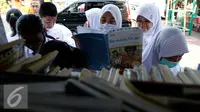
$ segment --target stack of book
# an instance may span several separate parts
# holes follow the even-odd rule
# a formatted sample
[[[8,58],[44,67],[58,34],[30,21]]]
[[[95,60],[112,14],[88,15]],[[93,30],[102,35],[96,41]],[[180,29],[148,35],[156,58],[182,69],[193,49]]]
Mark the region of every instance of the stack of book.
[[[140,66],[136,71],[135,73],[134,70],[131,70],[132,72],[130,80],[145,81],[161,82],[170,83],[174,83],[191,84],[200,84],[200,71],[191,69],[192,68],[185,67],[183,72],[180,72],[176,75],[172,72],[171,71],[167,66],[163,65],[159,65],[157,66],[153,66],[149,75],[147,73],[145,69],[145,67]]]
[[[42,56],[39,54],[37,54],[31,57],[27,58],[25,58],[24,41],[23,39],[19,39],[19,40],[14,41],[0,46],[0,71],[5,72],[19,72],[36,73],[45,73],[47,70],[49,66],[56,57],[58,53],[58,51],[54,51],[44,56]]]

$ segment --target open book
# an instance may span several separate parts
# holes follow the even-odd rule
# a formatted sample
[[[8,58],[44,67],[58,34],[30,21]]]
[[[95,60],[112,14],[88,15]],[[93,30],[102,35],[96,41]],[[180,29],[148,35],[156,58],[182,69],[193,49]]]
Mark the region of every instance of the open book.
[[[106,34],[100,33],[83,33],[76,35],[75,36],[79,48],[87,54],[88,60],[89,69],[98,70],[99,70],[105,67],[106,68],[114,67],[119,68],[119,67],[126,68],[133,68],[133,66],[142,64],[141,63],[142,51],[142,32],[139,28],[135,27],[126,27],[114,30],[111,31]]]

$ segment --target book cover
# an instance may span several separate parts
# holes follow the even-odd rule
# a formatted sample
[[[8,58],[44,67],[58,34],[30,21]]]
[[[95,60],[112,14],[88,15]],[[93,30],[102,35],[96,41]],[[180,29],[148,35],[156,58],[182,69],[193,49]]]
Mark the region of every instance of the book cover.
[[[27,65],[32,63],[38,60],[42,57],[40,54],[35,54],[35,55],[26,59],[19,63],[14,65],[7,70],[9,72],[18,72],[24,68],[22,67],[26,67]]]
[[[0,71],[4,71],[6,70],[15,64],[19,63],[19,62],[24,60],[25,59],[24,46],[24,41],[23,39],[19,39],[19,40],[14,41],[0,46]]]
[[[196,74],[195,74],[191,68],[186,67],[184,71],[185,73],[188,77],[190,79],[196,84],[200,84],[200,80]]]
[[[183,83],[184,84],[194,84],[187,76],[184,72],[179,72],[177,76]]]
[[[78,45],[81,50],[85,53],[88,59],[88,68],[94,70],[100,70],[105,67],[106,68],[110,68],[110,60],[109,55],[108,38],[103,34],[89,33],[85,33],[83,34],[79,34],[74,37],[75,38],[77,38],[74,40],[78,40],[78,42],[76,41],[79,45]]]
[[[150,73],[152,81],[164,82],[162,81],[164,81],[160,72],[156,66],[153,66]]]
[[[121,67],[124,68],[133,68],[136,64],[138,67],[141,63],[142,51],[142,32],[139,28],[133,27],[124,27],[119,29],[113,30],[111,31],[106,34],[96,33],[82,33],[74,36],[75,39],[78,44],[79,48],[84,52],[85,52],[88,58],[88,61],[89,69],[98,70],[100,70],[105,67],[106,68],[111,68],[111,66],[117,68]]]
[[[49,53],[43,56],[43,57],[36,61],[28,65],[27,68],[24,68],[24,71],[34,73],[40,73],[47,72],[45,70],[50,66],[56,57],[58,53],[58,51],[56,50],[54,51]]]
[[[138,66],[141,64],[142,52],[142,33],[140,29],[135,27],[125,27],[123,28],[114,30],[109,32],[108,35],[108,39],[110,55],[110,61],[112,66],[118,68],[134,68],[134,66]]]

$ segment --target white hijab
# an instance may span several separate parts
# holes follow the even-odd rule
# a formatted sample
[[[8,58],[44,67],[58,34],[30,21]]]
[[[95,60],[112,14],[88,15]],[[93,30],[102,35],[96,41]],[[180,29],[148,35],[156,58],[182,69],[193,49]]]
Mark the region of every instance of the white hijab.
[[[180,30],[176,28],[165,28],[158,33],[157,33],[156,37],[152,43],[147,46],[148,48],[149,49],[145,49],[143,53],[142,60],[143,65],[145,66],[148,72],[150,72],[150,70],[152,67],[153,66],[157,66],[160,62],[161,57],[169,57],[173,56],[182,55],[189,52],[186,40],[185,38],[186,38]]]
[[[90,9],[86,11],[85,12],[87,19],[88,23],[89,21],[90,28],[94,29],[98,29],[100,25],[100,20],[99,22],[100,14],[101,9],[99,8],[93,8],[91,9]]]
[[[104,13],[109,12],[111,13],[114,18],[116,22],[116,26],[117,28],[121,28],[122,26],[122,16],[119,8],[115,5],[111,4],[108,4],[104,6],[101,10],[100,19],[102,17]]]
[[[155,4],[151,3],[146,3],[142,5],[138,8],[137,12],[137,16],[140,16],[138,15],[142,16],[148,20],[152,23],[153,23],[153,24],[152,28],[148,30],[149,31],[143,33],[143,50],[145,49],[147,45],[152,41],[150,40],[154,40],[155,36],[157,33],[158,32],[162,29],[162,23],[160,14],[159,9]]]

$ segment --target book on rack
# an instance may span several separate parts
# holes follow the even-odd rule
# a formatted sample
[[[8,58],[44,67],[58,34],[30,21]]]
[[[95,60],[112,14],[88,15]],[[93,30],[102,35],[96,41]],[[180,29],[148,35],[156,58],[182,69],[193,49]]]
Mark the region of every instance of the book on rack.
[[[102,69],[103,68],[111,68],[111,66],[117,68],[121,68],[119,67],[126,68],[133,68],[133,66],[137,65],[138,67],[141,63],[142,51],[142,32],[139,28],[135,27],[122,27],[124,28],[117,29],[110,31],[106,34],[100,33],[83,33],[75,35],[75,39],[78,44],[79,48],[87,54],[88,60],[89,69],[98,70]]]
[[[38,73],[42,72],[42,73],[49,67],[56,57],[58,53],[59,52],[55,50],[55,51],[49,53],[44,56],[38,60],[37,60],[34,62],[26,66],[28,67],[24,68],[25,70],[25,71],[33,73]]]
[[[30,64],[38,60],[42,57],[40,54],[35,54],[35,55],[26,59],[19,63],[14,65],[7,70],[9,72],[18,72],[24,68],[22,67],[26,67],[26,65]]]
[[[59,72],[61,68],[58,66],[56,67],[51,69],[47,74],[52,76],[56,76]]]
[[[189,79],[193,81],[195,84],[200,84],[200,79],[195,72],[191,69],[187,67],[186,67],[184,71],[186,75],[187,75]]]
[[[9,68],[15,64],[16,64],[24,60],[25,59],[24,46],[24,41],[23,39],[19,39],[19,40],[14,41],[0,46],[0,71],[5,71]]]

